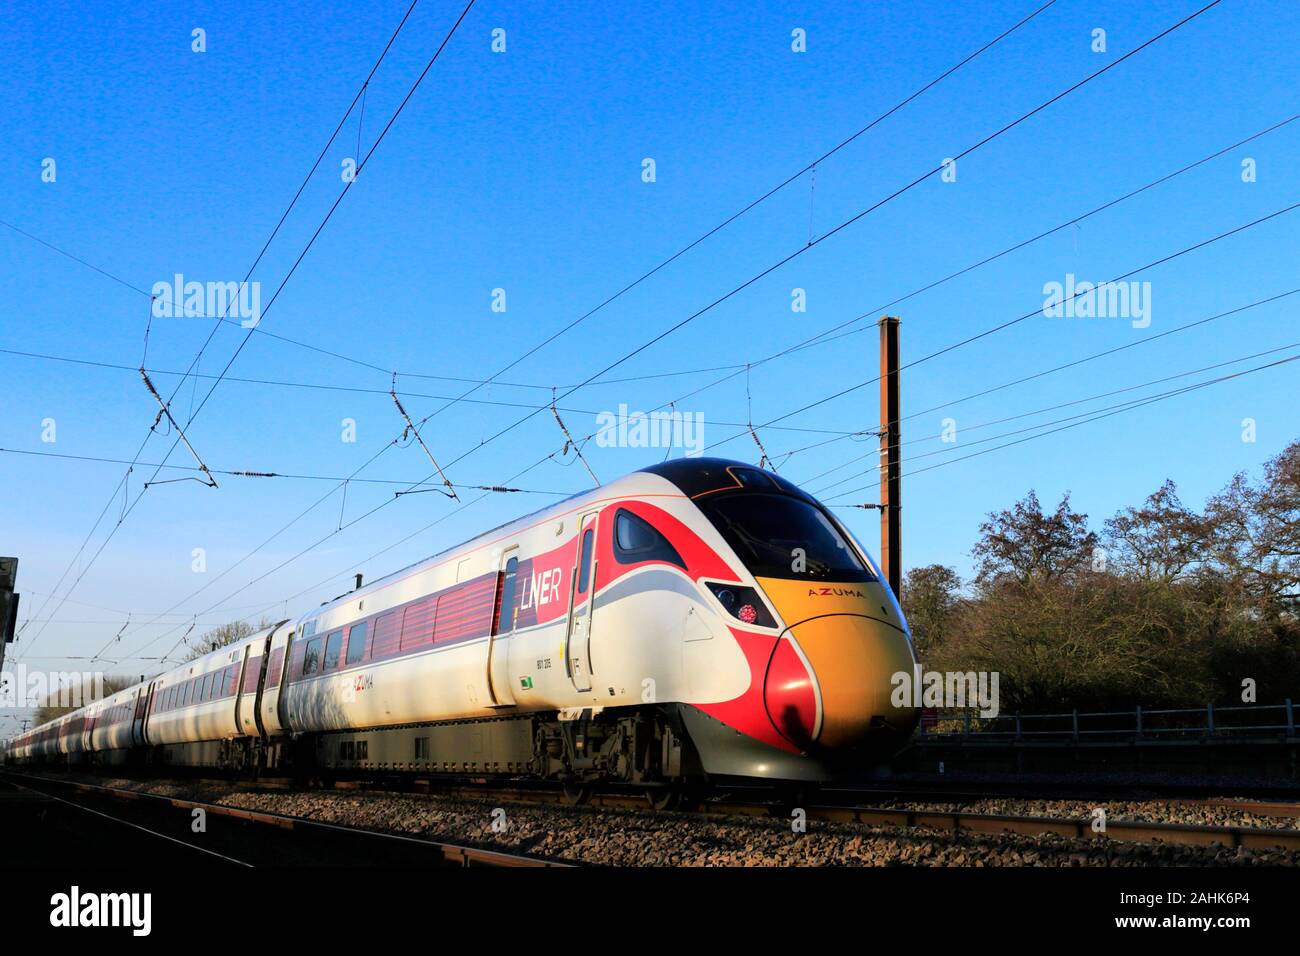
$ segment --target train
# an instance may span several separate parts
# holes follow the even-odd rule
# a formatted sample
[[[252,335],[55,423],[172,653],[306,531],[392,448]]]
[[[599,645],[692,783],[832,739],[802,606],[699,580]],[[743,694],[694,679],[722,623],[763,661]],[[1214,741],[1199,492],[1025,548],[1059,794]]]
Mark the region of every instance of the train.
[[[641,787],[655,806],[667,806],[701,785],[760,783],[815,786],[880,765],[908,744],[920,712],[894,700],[895,675],[915,673],[917,654],[901,607],[878,566],[831,511],[783,476],[739,461],[690,456],[658,463],[549,506],[333,599],[11,738],[4,747],[6,763],[96,767],[203,768],[240,775],[521,777],[555,782],[577,803],[595,787],[614,783]]]

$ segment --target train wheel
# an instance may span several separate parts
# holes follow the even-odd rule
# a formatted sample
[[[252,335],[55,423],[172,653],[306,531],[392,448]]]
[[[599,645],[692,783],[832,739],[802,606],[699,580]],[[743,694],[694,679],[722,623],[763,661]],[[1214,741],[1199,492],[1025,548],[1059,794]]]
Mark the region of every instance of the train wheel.
[[[672,811],[677,809],[682,805],[683,796],[681,788],[673,783],[659,787],[648,787],[645,792],[647,801],[652,809],[656,811]]]
[[[585,805],[590,799],[594,788],[592,783],[574,780],[566,780],[563,785],[563,791],[565,803],[572,806]]]

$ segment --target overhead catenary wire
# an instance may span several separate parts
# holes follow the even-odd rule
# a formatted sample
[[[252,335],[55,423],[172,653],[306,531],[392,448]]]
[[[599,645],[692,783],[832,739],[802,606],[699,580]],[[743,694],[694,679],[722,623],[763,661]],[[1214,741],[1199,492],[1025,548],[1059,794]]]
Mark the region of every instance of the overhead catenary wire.
[[[334,482],[342,484],[357,483],[410,486],[418,484],[416,479],[372,478],[263,470],[214,468],[209,469],[211,474],[239,478]],[[0,454],[74,461],[101,464],[123,464],[127,461],[122,459],[31,449],[20,449],[0,447]],[[483,483],[456,482],[451,484],[454,489],[469,490],[499,487],[501,491],[535,494],[569,495],[574,492],[539,489],[509,488]],[[161,467],[169,470],[198,472],[199,468],[193,465],[168,464]],[[152,467],[156,463],[139,463],[143,467]]]
[[[373,77],[386,56],[393,43],[405,24],[418,0],[413,0],[398,27],[393,33],[362,87],[352,102],[319,155],[315,163],[269,238],[264,245],[253,265],[249,269],[244,281],[246,283],[260,261],[294,206],[334,140],[342,128],[365,87]],[[469,1],[438,47],[415,82],[411,87],[378,136],[365,156],[358,165],[357,169],[358,173],[378,148],[385,136],[408,103],[448,43],[472,8],[476,0]],[[262,312],[262,317],[269,310],[294,274],[306,255],[337,208],[342,199],[347,193],[355,181],[354,176],[344,187],[302,252],[295,261],[287,274],[280,284],[268,305]],[[119,519],[110,533],[69,589],[70,594],[85,574],[98,558],[123,522],[141,499],[148,487],[146,482],[145,487]],[[187,426],[193,422],[220,383],[221,377],[219,375],[200,403],[188,417]],[[251,328],[248,333],[222,371],[222,375],[228,372],[233,363],[247,343],[252,333]],[[214,326],[213,330],[195,358],[196,364],[219,324]],[[179,443],[179,440],[173,444],[162,460],[166,462]],[[152,432],[152,428],[134,457],[139,457]],[[31,643],[35,643],[44,631],[45,624]],[[80,550],[70,563],[69,568],[73,565],[80,556]],[[184,381],[183,377],[172,396],[173,399]],[[28,644],[20,654],[30,650],[32,644]],[[87,535],[87,543],[95,531],[92,527],[91,535]],[[102,519],[102,514],[94,527],[98,528],[98,521]],[[227,306],[227,312],[232,304],[233,300]],[[152,477],[157,478],[157,469]]]
[[[791,175],[636,278],[513,360],[483,382],[476,384],[459,397],[431,413],[430,417],[439,415],[493,380],[499,375],[504,374],[604,309],[759,206],[877,126],[1031,21],[1055,4],[1056,0],[1048,0],[1033,11],[951,67],[869,122],[837,145],[822,154]],[[810,235],[807,247],[815,244]]]
[[[1226,381],[1269,368],[1288,363],[1300,357],[1297,355],[1253,369],[1221,377],[1205,382],[1182,388],[1157,396],[1151,396],[1138,399],[1132,402],[1124,403],[1115,411],[1099,415],[1095,414],[1098,410],[1093,410],[1083,414],[1090,416],[1084,421],[1073,424],[1081,424],[1134,408],[1143,406],[1154,402],[1186,393],[1204,387]],[[452,511],[439,517],[429,524],[409,534],[398,541],[371,555],[360,562],[356,562],[349,566],[354,567],[371,561],[396,547],[429,530],[436,525],[487,497],[486,493],[463,504]],[[232,597],[278,570],[286,564],[294,560],[320,544],[322,542],[316,542],[275,568],[268,571],[244,585],[220,601],[198,613],[207,613],[224,603]],[[263,606],[263,609],[278,606],[283,603],[294,600],[334,579],[348,572],[340,571],[287,598],[283,602],[279,600]],[[513,480],[530,471],[554,457],[556,453],[552,453],[512,477]],[[166,637],[166,631],[162,635],[158,635],[148,644],[142,647],[141,651],[146,650],[151,646]],[[856,489],[834,497],[842,497],[864,489]],[[1232,361],[1237,362],[1246,360],[1256,356],[1246,356]],[[1280,349],[1274,349],[1267,352],[1258,354],[1269,354]],[[1095,396],[1081,401],[1095,400]],[[1040,424],[1034,428],[1041,428],[1046,426]],[[333,533],[320,540],[327,540]],[[1007,436],[995,436],[993,440]],[[388,501],[377,507],[382,508]],[[1020,442],[1013,442],[1008,445],[1018,444]],[[253,617],[257,614],[251,614],[246,617]],[[1198,372],[1191,372],[1183,374],[1195,374]],[[1136,387],[1146,387],[1152,382],[1145,385]],[[1293,346],[1284,346],[1280,348],[1295,347]],[[135,655],[132,655],[129,659],[134,659]],[[1064,427],[1073,427],[1073,425],[1068,425]],[[1224,365],[1233,363],[1220,363]],[[1058,428],[1053,431],[1063,430]],[[1080,416],[1072,416],[1076,419]],[[1213,368],[1218,366],[1209,366]],[[1054,432],[1044,433],[1049,434]]]
[[[626,291],[643,281],[670,263],[670,262],[684,254],[692,248],[700,243],[716,232],[744,214],[744,213],[748,211],[785,186],[799,178],[806,171],[824,160],[834,153],[841,149],[887,117],[901,108],[951,74],[961,67],[975,58],[1004,38],[1031,20],[1044,10],[1053,5],[1056,0],[1049,0],[1049,2],[1044,4],[1038,8],[1032,13],[1020,21],[991,41],[969,56],[954,67],[947,71],[939,77],[927,84],[915,93],[893,108],[864,127],[857,133],[847,139],[830,151],[812,162],[806,168],[796,175],[791,177],[785,182],[776,187],[768,193],[763,196],[732,217],[725,221],[717,227],[698,239],[694,242],[669,259],[665,261],[658,266],[635,281],[632,286],[628,287],[621,292],[617,293],[615,297],[614,297],[607,301],[613,301],[613,298],[620,296]],[[219,382],[224,375],[228,372],[230,366],[238,355],[253,333],[256,329],[258,325],[254,325],[253,328],[248,331],[245,336],[244,342],[240,345],[235,354],[217,379],[209,390],[203,401],[199,405],[191,414],[189,418],[191,422],[199,414]],[[466,7],[464,12],[462,12],[461,17],[448,35],[448,40],[458,26],[473,4],[473,0],[471,0],[470,4]],[[387,132],[388,126],[386,126],[374,145],[371,149],[371,154],[377,147],[380,139],[381,141],[385,132]],[[397,112],[400,113],[401,109],[405,106],[406,101],[409,100],[410,96],[414,91],[415,87],[412,87],[411,92],[407,94],[407,100],[403,100],[403,104],[399,107]],[[436,60],[438,54],[435,53],[434,57],[425,69],[425,73],[427,73],[429,68],[432,64],[433,60]],[[366,84],[363,84],[362,89],[358,91],[358,97],[364,95]],[[336,200],[335,207],[331,207],[330,213],[326,217],[327,220],[337,206],[339,200]],[[419,86],[419,82],[423,80],[424,74],[422,72],[420,79],[416,82],[415,86]],[[272,299],[271,305],[278,296],[280,290],[277,291]],[[345,122],[348,114],[345,114],[344,119],[340,123],[339,128],[340,130],[344,121]],[[164,463],[170,457],[171,451],[169,451],[164,459]],[[292,275],[293,270],[297,268],[297,263],[296,261],[293,268],[290,272],[290,275]],[[1120,62],[1128,56],[1133,54],[1130,53],[1116,62]],[[358,166],[358,174],[362,165],[364,165],[365,160]],[[96,558],[100,552],[101,554],[103,549],[101,545],[100,551],[96,553]],[[602,308],[606,303],[601,304],[603,305],[597,307],[597,309]],[[315,235],[313,235],[311,242],[315,241]],[[585,316],[576,321],[581,321],[587,316]],[[811,247],[814,243],[810,242],[808,247]],[[390,127],[393,120],[391,120],[390,118],[389,125]],[[350,187],[351,183],[350,181],[346,186]],[[1214,0],[1215,4],[1221,0]],[[338,130],[337,128],[334,135],[337,135]],[[366,159],[368,159],[370,154],[368,152]],[[344,194],[347,190],[347,187],[344,188]],[[353,106],[357,100],[354,98]],[[368,77],[366,82],[368,85],[369,79]],[[309,241],[308,247],[309,249],[311,244]],[[267,308],[269,311],[270,305],[269,303]],[[172,449],[176,447],[174,442]],[[139,496],[135,501],[139,502]],[[118,526],[120,526],[121,521],[119,520]],[[349,109],[349,115],[351,111],[351,106]],[[303,255],[307,254],[305,249]],[[441,46],[438,52],[441,53]],[[301,262],[301,255],[298,261]],[[444,40],[444,45],[448,41]],[[385,48],[385,53],[387,52],[387,48]],[[394,114],[394,120],[397,114]],[[340,201],[343,196],[340,195]],[[280,288],[283,289],[283,283]],[[125,519],[125,513],[122,518]],[[1210,6],[1214,6],[1213,2]],[[408,9],[408,17],[410,11]],[[372,77],[374,71],[372,69]],[[319,230],[318,228],[317,234],[319,234]],[[588,314],[594,314],[594,309],[592,313]],[[129,513],[129,508],[126,513]],[[390,39],[390,46],[392,41]],[[322,229],[324,224],[322,223]],[[404,17],[403,24],[405,21]],[[133,502],[132,509],[134,506]],[[331,137],[332,142],[333,137]]]
[[[273,387],[328,391],[349,394],[388,396],[392,394],[392,389],[275,379],[226,376],[226,382]],[[134,366],[62,355],[0,347],[0,353],[35,360],[72,364],[90,368],[139,373],[139,369]],[[544,410],[550,408],[550,404],[482,399],[464,399],[467,404]],[[797,426],[774,426],[777,430],[844,435],[848,431]],[[448,400],[450,396],[402,390],[397,392],[399,397],[438,400]],[[595,416],[600,413],[595,409],[566,406],[557,406],[561,412]],[[169,376],[186,374],[176,370],[150,368],[144,370],[151,376]],[[712,419],[714,424],[741,426],[746,422]],[[215,378],[213,374],[190,373],[189,378]]]
[[[1295,206],[1291,206],[1255,220],[1246,224],[1227,231],[1216,236],[1210,239],[1199,242],[1185,248],[1176,253],[1163,257],[1137,269],[1131,271],[1116,279],[1110,281],[1118,281],[1157,265],[1166,263],[1183,255],[1189,254],[1191,252],[1203,248],[1213,242],[1218,241],[1229,236],[1238,234],[1246,229],[1250,228],[1271,220],[1297,207]],[[381,504],[356,520],[361,520],[388,504],[392,499]],[[1018,319],[993,327],[996,329],[1004,328],[1022,319]],[[989,333],[985,332],[969,338],[964,341],[973,341]],[[933,354],[932,355],[942,354],[952,349],[952,345]],[[902,367],[918,364],[927,359],[919,359]],[[315,544],[311,545],[307,550],[315,547],[332,535],[330,535]],[[1025,318],[1039,313],[1042,310],[1034,310],[1036,311],[1024,317]],[[856,385],[845,391],[851,391],[856,388],[861,387],[861,385]],[[824,399],[813,404],[820,404],[829,399]],[[877,378],[869,381],[878,381],[878,376]],[[842,394],[845,392],[836,393],[836,395]],[[1082,294],[1080,291],[1076,296]],[[300,552],[300,555],[307,552]],[[424,481],[428,481],[427,477]],[[482,499],[474,499],[476,501]],[[789,417],[788,415],[782,417]],[[461,509],[457,509],[458,512]],[[543,459],[544,461],[548,459]]]
[[[1047,431],[1021,438],[1008,443],[904,473],[903,477],[909,477],[1027,442],[1163,401],[1194,391],[1288,364],[1300,360],[1300,353],[1263,365],[1191,385],[1164,393],[1122,404],[1118,407],[1103,411],[1090,417],[1072,421]],[[866,485],[833,495],[828,501],[863,492],[879,486],[875,485]]]
[[[251,275],[297,202],[345,122],[356,102],[356,97],[345,112],[314,164],[302,183],[246,275],[245,282]],[[87,261],[6,222],[7,227],[44,246],[105,276],[126,287],[144,295],[150,300],[151,317],[154,295]],[[90,530],[59,578],[52,591],[52,595],[57,594],[68,574],[80,558],[116,497],[118,490],[123,487],[131,474],[132,469],[129,465],[127,471],[114,489],[103,509],[97,517]],[[411,4],[372,68],[366,82],[372,78],[407,21],[418,0],[412,0]],[[44,624],[32,640],[17,650],[15,657],[23,657],[40,638],[44,632]],[[59,609],[93,563],[93,558],[59,602]],[[142,453],[154,431],[152,426],[132,458],[138,459]],[[126,517],[125,511],[114,526],[114,533]],[[174,398],[184,380],[182,379],[168,402]],[[202,353],[202,347],[191,366],[192,370]],[[52,597],[42,604],[41,612],[45,609]],[[96,556],[103,551],[102,546]],[[58,613],[57,607],[54,614]]]
[[[1212,7],[1217,4],[1212,4],[1208,5],[1210,6],[1202,9],[1204,13],[1204,9],[1209,9],[1209,7]],[[821,240],[828,237],[825,236],[827,235],[823,235],[822,239],[817,239],[819,240],[817,241],[823,241]],[[580,386],[576,386],[576,388],[581,388],[581,384]],[[1196,14],[1193,14],[1193,16],[1196,16]],[[1147,44],[1144,44],[1144,46],[1147,46]],[[1184,22],[1186,22],[1185,20]],[[1134,52],[1136,52],[1135,50]],[[1114,65],[1113,63],[1112,65]],[[1166,32],[1167,34],[1167,31]],[[1131,53],[1130,54],[1131,56]]]
[[[1165,331],[1063,363],[953,399],[943,401],[899,418],[897,424],[911,421],[936,411],[948,409],[960,404],[995,393],[1103,358],[1160,341],[1174,335],[1300,294],[1300,287],[1265,297],[1240,306],[1174,327]],[[809,449],[825,446],[851,436],[839,436],[786,452],[785,458]],[[840,465],[806,479],[812,481],[847,466]],[[911,439],[901,443],[907,445],[915,441],[928,439]]]
[[[962,432],[974,431],[1123,394],[1179,379],[1300,347],[1300,341],[1287,344],[1140,383],[1007,416],[963,427]],[[1051,422],[1041,423],[964,444],[952,444],[942,449],[909,456],[911,461],[947,454],[964,448],[971,444],[980,444],[1093,414],[1099,409],[1094,409]],[[869,473],[873,469],[868,469],[811,491],[816,496]],[[901,444],[944,440],[943,432],[935,435],[926,435]],[[830,471],[838,470],[870,456],[860,456]],[[801,483],[807,485],[817,479],[810,478]],[[1118,403],[1115,407],[1129,403]]]
[[[738,373],[799,351],[872,329],[878,314],[1072,226],[1187,173],[1300,119],[1300,114],[1294,114],[1079,215],[889,301],[867,310],[854,318],[822,331],[778,352],[740,364],[708,366],[601,379],[587,386],[595,387],[722,372]],[[549,392],[555,385],[408,371],[397,371],[399,377],[537,390]],[[390,369],[382,365],[279,334],[257,325],[253,332],[373,371],[390,374]],[[17,232],[116,281],[152,301],[152,294],[91,263],[8,223],[0,221]],[[399,394],[476,404],[484,401],[455,396],[423,395],[403,388]],[[244,330],[240,322],[223,316],[199,315],[198,318],[215,318],[223,323]],[[55,358],[34,353],[0,349],[0,353]],[[261,380],[227,376],[226,381],[260,383]],[[147,369],[152,374],[185,375],[181,372]],[[869,320],[873,325],[862,330],[849,327]],[[135,371],[136,366],[119,366],[103,363],[107,367],[119,367]],[[357,388],[352,390],[377,392],[386,390]],[[306,387],[331,388],[324,385],[302,385]],[[84,365],[101,364],[81,360]],[[275,384],[293,385],[298,383],[276,382]]]
[[[566,390],[562,398],[567,397],[693,322],[785,265],[818,246],[947,168],[948,159],[893,192],[840,223],[806,245],[797,249],[640,345],[626,353],[580,383]],[[1139,45],[957,153],[952,159],[956,161],[967,156],[1105,74],[1220,4],[1222,0],[1211,1]],[[532,419],[539,412],[533,411],[493,434],[447,464],[451,467]]]
[[[225,604],[236,595],[244,591],[297,560],[337,534],[393,503],[399,498],[390,497],[343,527],[317,540],[272,568],[253,578],[198,614],[205,614]],[[496,490],[485,490],[483,494],[462,503],[420,528],[365,558],[349,563],[350,568],[361,567],[491,496]],[[246,615],[245,619],[254,617],[268,609],[284,605],[323,585],[347,572],[339,572],[297,593],[264,605],[259,605],[259,611]],[[560,450],[547,455],[504,480],[506,485],[515,481],[549,461],[556,459]],[[137,653],[141,653],[163,640],[170,633],[165,631],[142,646]],[[192,599],[196,595],[190,595],[175,606]],[[125,659],[135,659],[134,654]]]
[[[1300,208],[1300,203],[1293,203],[1268,214],[1198,242],[1112,278],[1102,285],[1109,285],[1124,281],[1134,276],[1165,264],[1288,214]],[[1033,310],[966,337],[900,366],[901,371],[917,366],[1043,314],[1043,305]],[[772,419],[760,426],[765,428],[857,391],[880,380],[878,375],[859,382]],[[726,439],[710,444],[705,450],[716,448],[744,436],[748,432],[740,431]],[[1061,300],[1062,305],[1091,292],[1086,287]]]
[[[875,330],[875,323],[879,315],[913,298],[972,272],[1104,212],[1175,179],[1260,138],[1284,128],[1300,119],[1297,113],[1178,168],[1072,218],[1042,231],[940,278],[929,282],[905,294],[867,310],[855,317],[807,338],[796,344],[751,364],[757,366],[802,350],[834,341],[847,336]],[[842,331],[862,322],[870,323],[867,327]],[[703,372],[725,370],[721,368],[692,370]],[[733,369],[743,370],[746,366],[734,366]]]
[[[556,405],[553,393],[552,401],[550,407],[555,420],[566,440],[560,456],[565,456],[571,447],[577,458],[581,462],[591,478],[595,486],[599,487],[601,483],[591,466],[583,454],[581,446],[573,440],[572,436],[567,426],[564,422]]]
[[[861,128],[781,182],[764,193],[646,272],[512,364],[512,367],[622,296],[733,223],[790,185],[887,119],[1030,22],[1055,4],[1056,0],[1049,0],[935,78],[931,80],[885,112],[877,116]],[[16,232],[94,270],[116,282],[151,299],[152,294],[91,263],[6,222],[0,221],[4,225]],[[385,366],[361,360],[349,355],[330,351],[310,343],[300,341],[254,326],[252,331],[279,339],[295,346],[307,349],[380,372],[388,372]],[[421,373],[399,372],[402,376],[467,382],[479,386],[490,384],[511,385],[515,387],[546,389],[548,385],[501,382],[496,375],[488,379],[477,380]],[[359,101],[363,102],[367,88],[388,49],[387,47],[350,104],[329,142],[333,141]],[[218,322],[242,328],[241,323],[224,316],[216,316]],[[390,47],[415,5],[414,1],[387,46]],[[682,372],[668,372],[646,377],[656,377],[697,373],[693,370]],[[326,151],[322,151],[322,155],[313,167],[313,172]],[[360,133],[360,122],[358,128],[358,145]],[[449,401],[463,401],[463,397]],[[606,380],[611,383],[619,380]],[[303,191],[301,186],[298,195]]]
[[[412,421],[395,390],[390,390],[390,396],[408,428],[402,432],[403,440],[408,430],[413,436],[415,441],[419,443],[446,489],[446,495],[454,500],[460,500],[455,487],[445,474],[421,435],[418,428]]]

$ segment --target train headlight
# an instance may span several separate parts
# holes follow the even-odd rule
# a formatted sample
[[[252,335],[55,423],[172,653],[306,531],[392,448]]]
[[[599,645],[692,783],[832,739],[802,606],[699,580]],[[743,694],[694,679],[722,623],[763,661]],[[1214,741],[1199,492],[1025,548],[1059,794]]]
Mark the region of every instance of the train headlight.
[[[746,624],[768,627],[776,627],[776,622],[754,588],[724,584],[708,583],[707,586],[721,605],[734,617]]]

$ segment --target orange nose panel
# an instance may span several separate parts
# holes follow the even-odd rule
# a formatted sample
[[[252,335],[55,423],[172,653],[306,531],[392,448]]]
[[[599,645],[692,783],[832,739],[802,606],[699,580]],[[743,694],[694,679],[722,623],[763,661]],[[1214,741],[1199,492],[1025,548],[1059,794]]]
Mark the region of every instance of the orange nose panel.
[[[905,635],[891,627],[863,616],[836,614],[805,621],[794,626],[790,632],[809,661],[821,693],[822,725],[817,741],[822,747],[850,747],[865,738],[873,717],[902,722],[908,715],[890,704],[891,678],[897,672],[912,674],[913,660]]]

